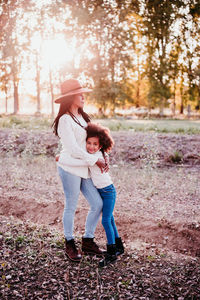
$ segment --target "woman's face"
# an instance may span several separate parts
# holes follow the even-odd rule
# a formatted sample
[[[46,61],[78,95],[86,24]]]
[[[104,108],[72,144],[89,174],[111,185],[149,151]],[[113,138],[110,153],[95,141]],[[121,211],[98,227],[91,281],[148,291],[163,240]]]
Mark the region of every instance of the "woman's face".
[[[83,108],[84,106],[84,98],[83,94],[76,94],[74,97],[73,105],[77,107],[78,108]]]

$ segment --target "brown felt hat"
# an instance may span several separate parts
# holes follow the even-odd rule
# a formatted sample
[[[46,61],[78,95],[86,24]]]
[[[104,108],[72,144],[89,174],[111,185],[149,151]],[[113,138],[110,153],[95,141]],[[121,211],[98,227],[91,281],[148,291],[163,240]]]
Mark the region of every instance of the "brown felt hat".
[[[87,88],[83,88],[80,84],[78,80],[74,79],[70,79],[63,82],[60,87],[61,91],[61,95],[57,98],[56,98],[54,102],[57,103],[61,103],[66,96],[70,96],[72,95],[84,93],[88,93],[92,91],[92,90]]]

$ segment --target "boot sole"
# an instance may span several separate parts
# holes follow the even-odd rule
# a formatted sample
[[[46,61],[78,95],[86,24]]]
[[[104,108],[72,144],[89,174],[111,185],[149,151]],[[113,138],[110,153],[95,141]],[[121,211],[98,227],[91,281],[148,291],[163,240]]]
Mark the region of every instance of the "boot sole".
[[[119,256],[124,254],[124,252],[116,252],[116,255]]]
[[[102,256],[105,254],[103,253],[96,253],[88,251],[83,251],[82,249],[82,253],[85,255],[91,255]]]
[[[104,264],[102,267],[99,263],[98,267],[99,265],[99,268],[102,268],[113,264],[118,260],[116,259],[109,262],[110,263]]]
[[[82,257],[79,259],[75,259],[71,258],[65,251],[65,254],[70,261],[79,263],[81,261]]]

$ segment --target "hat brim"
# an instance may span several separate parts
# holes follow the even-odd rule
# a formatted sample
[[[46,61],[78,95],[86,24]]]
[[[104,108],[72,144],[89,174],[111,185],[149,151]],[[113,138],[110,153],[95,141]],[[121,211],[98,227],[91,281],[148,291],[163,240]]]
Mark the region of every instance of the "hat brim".
[[[65,98],[69,96],[70,96],[83,93],[88,93],[92,91],[91,89],[85,88],[81,88],[75,91],[72,91],[62,95],[62,96],[59,97],[54,100],[55,103],[61,103],[64,99]]]

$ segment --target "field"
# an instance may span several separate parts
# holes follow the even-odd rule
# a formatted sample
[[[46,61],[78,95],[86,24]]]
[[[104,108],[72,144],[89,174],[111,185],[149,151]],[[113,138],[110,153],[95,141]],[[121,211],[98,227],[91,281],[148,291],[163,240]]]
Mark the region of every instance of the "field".
[[[170,132],[179,133],[192,134],[196,134],[200,133],[200,119],[193,120],[169,119],[130,119],[118,118],[116,119],[96,119],[96,122],[98,122],[105,126],[109,127],[113,131],[119,131],[124,130],[148,132],[150,131],[166,133]],[[47,130],[51,125],[53,119],[45,117],[46,118],[42,118],[31,116],[22,116],[18,117],[14,116],[9,117],[3,116],[0,119],[0,128],[8,128],[29,129],[40,130],[44,129]]]
[[[98,258],[84,257],[80,265],[70,264],[63,254],[62,214],[64,203],[64,196],[55,163],[55,156],[59,148],[59,141],[52,135],[48,120],[9,117],[0,119],[0,159],[1,167],[0,179],[1,249],[1,286],[3,299],[180,299],[199,299],[200,295],[200,169],[200,121],[155,120],[96,120],[111,128],[115,146],[110,157],[112,177],[117,190],[117,201],[114,214],[118,229],[126,247],[126,252],[117,263],[102,270],[97,269]],[[84,198],[80,195],[75,221],[76,240],[79,246],[89,205]],[[96,231],[96,241],[105,249],[105,235],[100,221]]]

